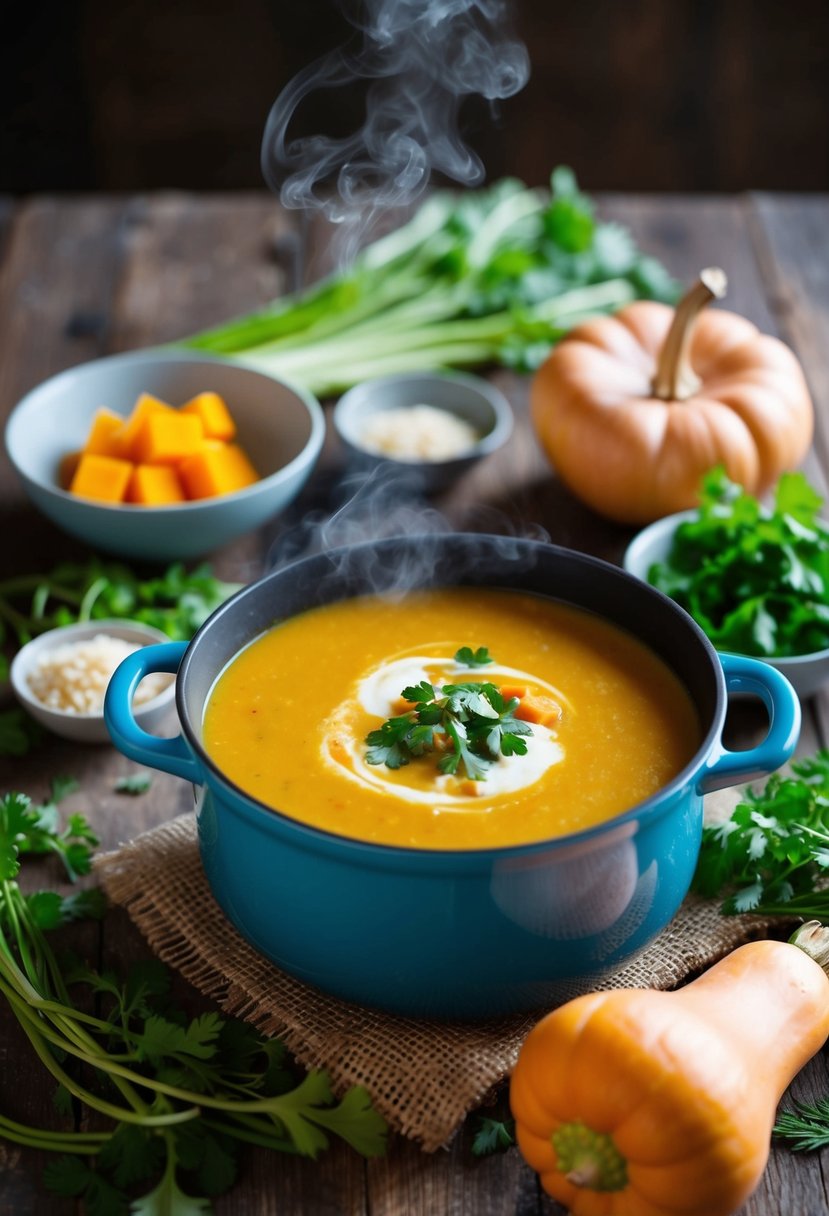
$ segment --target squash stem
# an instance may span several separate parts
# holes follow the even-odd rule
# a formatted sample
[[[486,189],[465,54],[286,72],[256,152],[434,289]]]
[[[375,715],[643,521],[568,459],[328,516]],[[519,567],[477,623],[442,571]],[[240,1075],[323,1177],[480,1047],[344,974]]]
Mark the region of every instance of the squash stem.
[[[688,355],[695,320],[702,309],[713,299],[722,299],[726,293],[727,277],[721,269],[714,267],[702,270],[698,280],[683,297],[676,307],[672,323],[659,354],[652,389],[655,396],[663,400],[684,401],[699,390],[701,382],[692,369]]]
[[[789,939],[790,943],[800,948],[822,968],[829,975],[829,928],[816,919],[799,926]]]
[[[571,1184],[578,1187],[603,1192],[623,1190],[627,1184],[627,1164],[609,1134],[597,1132],[578,1120],[562,1124],[552,1133],[551,1140],[557,1156],[557,1168],[564,1173]]]

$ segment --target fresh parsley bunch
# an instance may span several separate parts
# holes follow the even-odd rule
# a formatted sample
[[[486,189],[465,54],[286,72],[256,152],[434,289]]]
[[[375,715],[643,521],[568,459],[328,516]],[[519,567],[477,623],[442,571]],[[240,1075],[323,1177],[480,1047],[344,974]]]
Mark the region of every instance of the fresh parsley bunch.
[[[336,1103],[326,1073],[313,1070],[300,1080],[291,1069],[282,1043],[262,1038],[251,1027],[208,1012],[191,1019],[172,1001],[167,970],[155,959],[132,966],[124,977],[89,967],[77,958],[60,962],[48,940],[48,930],[80,916],[101,916],[105,904],[99,889],[63,896],[51,890],[24,896],[17,883],[21,854],[56,853],[70,879],[89,872],[96,838],[82,814],[69,815],[64,826],[56,804],[76,786],[66,781],[56,783],[47,802],[37,807],[24,794],[10,793],[0,800],[0,990],[55,1083],[55,1106],[69,1120],[81,1109],[96,1112],[93,1131],[37,1129],[0,1115],[0,1138],[59,1154],[47,1167],[43,1181],[56,1193],[83,1199],[88,1216],[124,1216],[128,1214],[187,1216],[211,1210],[210,1198],[230,1188],[236,1176],[238,1147],[247,1143],[314,1158],[327,1147],[329,1134],[337,1135],[366,1157],[384,1152],[386,1127],[363,1088],[353,1087]],[[80,985],[97,996],[95,1015],[73,1001],[70,990]]]
[[[143,578],[123,563],[105,562],[94,558],[84,563],[63,563],[47,573],[18,576],[0,582],[0,643],[4,642],[7,631],[19,646],[48,629],[78,621],[102,619],[132,619],[156,627],[174,640],[188,640],[215,608],[240,587],[216,578],[206,563],[189,572],[182,563],[173,563],[160,576]]]
[[[829,889],[823,883],[829,865],[829,750],[823,749],[814,756],[791,764],[794,776],[772,775],[762,790],[748,789],[730,818],[720,825],[705,827],[693,887],[706,898],[726,894],[722,909],[726,913],[751,912],[797,916],[829,923]]]
[[[771,510],[729,480],[721,467],[703,479],[698,515],[678,526],[667,561],[650,567],[648,580],[683,606],[692,615],[718,649],[765,657],[797,656],[829,647],[829,529],[818,517],[823,501],[801,473],[786,473],[779,480]]]

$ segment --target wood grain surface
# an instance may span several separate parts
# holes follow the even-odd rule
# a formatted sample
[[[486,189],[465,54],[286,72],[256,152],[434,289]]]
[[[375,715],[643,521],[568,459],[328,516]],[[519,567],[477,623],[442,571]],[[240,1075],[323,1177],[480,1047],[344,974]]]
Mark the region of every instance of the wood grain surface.
[[[24,392],[54,372],[103,354],[175,338],[262,303],[281,291],[296,270],[294,224],[265,193],[195,197],[170,193],[142,197],[32,198],[16,205],[0,199],[0,409],[5,416]],[[685,279],[705,265],[723,265],[730,279],[729,305],[793,345],[803,361],[815,400],[819,422],[807,473],[825,491],[829,472],[829,199],[813,196],[696,197],[607,195],[600,201],[603,214],[629,226],[639,242]],[[427,1156],[402,1139],[393,1139],[387,1158],[367,1163],[344,1148],[334,1148],[316,1163],[253,1150],[245,1154],[239,1183],[214,1206],[221,1216],[562,1216],[563,1209],[542,1195],[535,1177],[515,1151],[479,1162],[471,1158],[472,1119],[446,1150]],[[618,562],[632,533],[595,516],[567,495],[540,454],[527,419],[527,379],[496,371],[518,419],[514,441],[454,487],[437,505],[458,527],[545,532],[554,541]],[[130,800],[113,793],[115,780],[135,767],[109,746],[81,748],[52,739],[28,759],[0,761],[0,788],[19,788],[40,799],[53,776],[70,773],[82,787],[65,805],[86,812],[107,848],[187,809],[192,796],[184,782],[157,773],[148,794]],[[4,455],[0,457],[0,503],[3,543],[0,576],[49,569],[57,560],[85,552],[40,517],[27,503]],[[335,496],[341,455],[330,438],[315,479],[284,519],[210,557],[221,576],[243,580],[257,577],[277,541],[289,545]],[[829,1212],[828,1154],[797,1155],[773,1145],[769,1167],[758,1190],[738,1216],[818,1216]],[[4,1009],[0,1015],[0,1110],[25,1122],[58,1127],[48,1080]],[[77,1205],[47,1193],[41,1183],[42,1155],[0,1141],[0,1216],[69,1216]],[[112,911],[102,924],[62,931],[68,943],[96,960],[141,958],[148,948],[122,912]],[[829,1093],[829,1072],[824,1051],[796,1079],[789,1096],[808,1101]],[[806,706],[801,753],[826,742],[829,694],[821,694]],[[27,886],[56,885],[57,872],[47,864],[25,867]],[[309,238],[319,266],[325,235],[312,230]],[[181,984],[181,994],[198,1011],[206,1002]]]

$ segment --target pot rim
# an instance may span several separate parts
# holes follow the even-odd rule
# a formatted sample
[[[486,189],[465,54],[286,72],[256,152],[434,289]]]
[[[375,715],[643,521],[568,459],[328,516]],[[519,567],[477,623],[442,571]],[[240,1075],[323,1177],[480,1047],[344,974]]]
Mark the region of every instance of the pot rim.
[[[363,541],[291,560],[235,593],[212,613],[192,638],[183,657],[176,682],[176,707],[184,738],[213,783],[223,786],[238,800],[233,813],[241,813],[256,826],[264,828],[266,819],[302,838],[309,849],[322,844],[327,848],[373,855],[376,859],[423,860],[433,858],[473,862],[487,857],[514,858],[541,850],[588,843],[609,831],[644,816],[655,818],[670,811],[672,798],[693,782],[721,736],[727,705],[725,678],[718,653],[700,627],[678,603],[620,566],[585,553],[543,541],[485,533],[450,532],[438,534],[413,534]],[[457,849],[435,849],[370,842],[304,823],[245,791],[221,770],[204,747],[186,706],[185,687],[202,639],[254,589],[283,577],[300,565],[316,561],[340,562],[351,552],[419,543],[426,537],[441,544],[518,542],[529,551],[554,553],[568,561],[592,567],[635,588],[637,593],[659,602],[663,611],[676,617],[704,651],[714,676],[716,697],[709,727],[688,762],[670,781],[646,799],[608,819],[579,831],[516,845]],[[488,585],[443,581],[428,585],[436,587]],[[547,595],[548,599],[581,608],[563,596]],[[617,623],[595,608],[582,608],[613,624]],[[257,639],[251,636],[234,654]],[[645,645],[649,642],[637,634],[632,635]],[[662,661],[680,678],[664,657]]]

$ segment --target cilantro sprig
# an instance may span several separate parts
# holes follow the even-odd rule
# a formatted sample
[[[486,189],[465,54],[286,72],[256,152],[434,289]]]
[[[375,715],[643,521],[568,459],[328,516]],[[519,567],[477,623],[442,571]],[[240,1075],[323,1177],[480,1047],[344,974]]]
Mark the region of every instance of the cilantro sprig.
[[[818,517],[823,501],[801,473],[785,473],[777,484],[772,510],[729,480],[722,467],[708,474],[703,480],[697,516],[678,525],[667,560],[653,565],[648,573],[648,581],[680,603],[696,620],[717,648],[764,657],[787,657],[829,648],[829,529]]]
[[[515,1146],[516,1142],[515,1133],[515,1122],[513,1118],[500,1119],[479,1115],[476,1121],[476,1126],[471,1146],[472,1155],[480,1158],[503,1152]]]
[[[24,896],[16,881],[24,855],[56,853],[70,879],[89,872],[95,837],[82,814],[61,817],[57,804],[77,786],[65,779],[54,782],[50,797],[40,806],[20,792],[0,798],[0,990],[56,1084],[53,1102],[58,1113],[94,1130],[60,1130],[30,1127],[0,1114],[0,1138],[56,1154],[43,1175],[46,1186],[59,1195],[82,1199],[90,1216],[138,1213],[183,1216],[212,1211],[210,1198],[228,1189],[236,1178],[238,1151],[245,1143],[316,1158],[336,1135],[366,1157],[384,1152],[386,1126],[362,1087],[354,1087],[336,1100],[326,1073],[315,1070],[298,1077],[280,1040],[262,1038],[253,1028],[210,1011],[191,1017],[172,999],[168,972],[157,959],[134,964],[123,977],[70,957],[59,961],[48,939],[48,930],[68,920],[103,914],[104,898],[97,888],[64,895],[48,890]],[[95,1004],[72,997],[78,987],[95,995]]]
[[[524,755],[527,751],[526,737],[533,733],[527,722],[514,718],[519,698],[506,699],[496,685],[488,682],[476,682],[447,684],[438,689],[425,679],[420,684],[403,688],[401,695],[413,708],[384,722],[380,728],[369,732],[365,741],[368,747],[365,757],[367,763],[397,769],[426,754],[439,751],[438,771],[454,776],[462,771],[473,781],[484,781],[491,765],[499,756]],[[454,658],[467,651],[475,667],[492,662],[485,647],[474,652],[464,647]]]
[[[812,757],[791,763],[794,776],[772,775],[761,790],[748,789],[728,821],[705,828],[693,888],[706,897],[726,895],[721,909],[727,914],[750,912],[796,916],[829,922],[829,888],[824,887],[822,880],[829,870],[829,750],[822,749]]]

